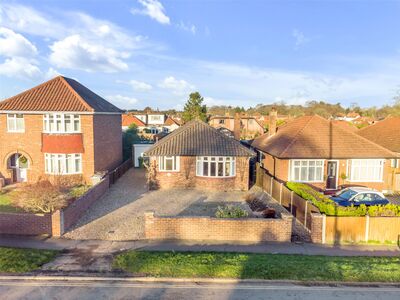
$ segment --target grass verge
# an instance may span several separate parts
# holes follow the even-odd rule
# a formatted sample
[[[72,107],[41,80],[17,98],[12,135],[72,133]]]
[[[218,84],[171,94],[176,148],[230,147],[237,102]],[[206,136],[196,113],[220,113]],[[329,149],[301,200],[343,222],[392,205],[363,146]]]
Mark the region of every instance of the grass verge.
[[[39,268],[44,264],[54,259],[59,252],[54,250],[21,249],[13,248],[0,247],[0,273],[18,273],[29,272],[35,270]]]
[[[12,202],[11,197],[9,194],[9,192],[0,191],[0,212],[10,212],[12,213],[23,212],[23,210],[19,208],[14,206]]]
[[[203,252],[163,252],[129,251],[116,256],[113,264],[113,268],[143,276],[166,277],[182,277],[225,278],[290,280],[313,281],[379,282],[400,282],[400,257],[341,257],[319,256],[271,254],[229,253]]]

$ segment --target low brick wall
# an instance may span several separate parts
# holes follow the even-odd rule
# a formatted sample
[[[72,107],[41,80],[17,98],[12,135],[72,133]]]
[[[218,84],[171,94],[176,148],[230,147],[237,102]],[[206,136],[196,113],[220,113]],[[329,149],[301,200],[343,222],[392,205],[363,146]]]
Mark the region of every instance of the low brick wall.
[[[156,217],[152,211],[145,214],[145,235],[146,239],[176,240],[220,241],[250,242],[255,243],[266,241],[270,241],[291,242],[292,222],[293,217],[289,214],[282,214],[282,218],[274,219],[248,218],[240,219],[225,219],[210,217]]]
[[[94,186],[84,195],[76,200],[69,206],[61,210],[57,210],[51,214],[11,213],[0,213],[0,234],[29,235],[51,235],[55,237],[60,237],[67,230],[76,223],[95,201],[97,201],[109,188],[109,178],[107,175],[104,179]]]
[[[18,213],[0,213],[0,234],[30,235],[39,235],[46,234],[51,235],[52,231],[52,221],[51,214],[40,214]]]
[[[319,213],[312,213],[311,216],[311,231],[310,229],[311,241],[314,243],[325,243],[324,228],[324,221],[325,215],[323,215]]]
[[[109,176],[106,176],[104,179],[94,186],[85,194],[72,203],[71,205],[62,210],[62,219],[61,223],[63,224],[63,229],[60,234],[62,234],[77,222],[89,208],[92,204],[98,200],[109,188],[110,183],[109,182]]]

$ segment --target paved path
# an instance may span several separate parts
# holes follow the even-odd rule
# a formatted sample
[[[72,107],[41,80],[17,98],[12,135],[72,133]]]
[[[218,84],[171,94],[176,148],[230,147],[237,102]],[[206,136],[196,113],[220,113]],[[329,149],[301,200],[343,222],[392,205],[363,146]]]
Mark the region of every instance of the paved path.
[[[391,287],[351,287],[337,286],[333,287],[323,286],[305,286],[290,284],[283,284],[259,282],[249,283],[195,283],[160,282],[146,283],[121,281],[116,280],[102,281],[61,280],[49,281],[21,280],[0,280],[0,293],[3,299],[107,299],[232,299],[301,299],[320,300],[322,295],[324,300],[339,299],[361,299],[365,300],[380,299],[399,299],[400,288]]]
[[[129,241],[123,242],[95,240],[73,240],[50,238],[31,237],[9,236],[0,236],[0,246],[11,247],[44,249],[67,250],[71,250],[75,249],[82,250],[89,250],[95,253],[111,253],[131,249],[136,249],[158,251],[208,251],[231,252],[270,253],[295,254],[316,255],[343,256],[400,256],[400,250],[398,246],[384,245],[325,245],[306,243],[301,244],[293,243],[288,243],[270,242],[255,244],[239,244],[233,245],[220,242],[210,243],[201,243],[194,241]]]

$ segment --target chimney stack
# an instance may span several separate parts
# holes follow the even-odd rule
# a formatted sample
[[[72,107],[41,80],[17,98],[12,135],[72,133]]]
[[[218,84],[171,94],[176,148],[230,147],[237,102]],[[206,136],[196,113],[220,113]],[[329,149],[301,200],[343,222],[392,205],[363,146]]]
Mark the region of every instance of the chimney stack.
[[[236,140],[240,140],[241,133],[240,118],[239,113],[235,113],[234,122],[234,130],[233,128],[234,133],[234,137]]]
[[[274,108],[273,107],[269,114],[269,126],[268,133],[269,137],[274,136],[277,130],[277,110]]]

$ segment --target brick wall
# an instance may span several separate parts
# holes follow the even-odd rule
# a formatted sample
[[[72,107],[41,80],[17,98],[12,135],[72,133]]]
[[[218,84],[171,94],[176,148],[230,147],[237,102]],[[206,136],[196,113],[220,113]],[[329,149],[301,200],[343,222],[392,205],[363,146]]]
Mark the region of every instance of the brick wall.
[[[249,186],[249,158],[245,157],[236,157],[236,176],[228,178],[220,178],[202,177],[196,176],[196,157],[179,157],[180,161],[180,170],[177,172],[160,172],[157,166],[156,180],[158,188],[173,188],[177,187],[184,188],[198,188],[214,190],[248,190]],[[157,163],[157,157],[151,157],[153,162]]]
[[[121,119],[121,115],[93,115],[94,141],[94,167],[95,171],[109,171],[117,167],[121,164],[123,159],[122,152],[122,140]]]
[[[14,213],[0,213],[0,234],[5,234],[28,235],[37,235],[46,234],[51,235],[52,231],[52,227],[51,214],[36,214]]]
[[[312,213],[311,216],[311,231],[310,229],[311,241],[314,243],[324,243],[325,237],[323,237],[324,232],[323,225],[325,216],[319,213]]]
[[[292,231],[292,221],[293,217],[289,214],[283,214],[281,219],[259,219],[255,218],[243,219],[224,219],[209,217],[155,217],[153,212],[149,212],[145,214],[145,235],[146,239],[177,240],[175,239],[206,241],[224,241],[247,242],[256,243],[264,241],[271,241],[290,242]]]

